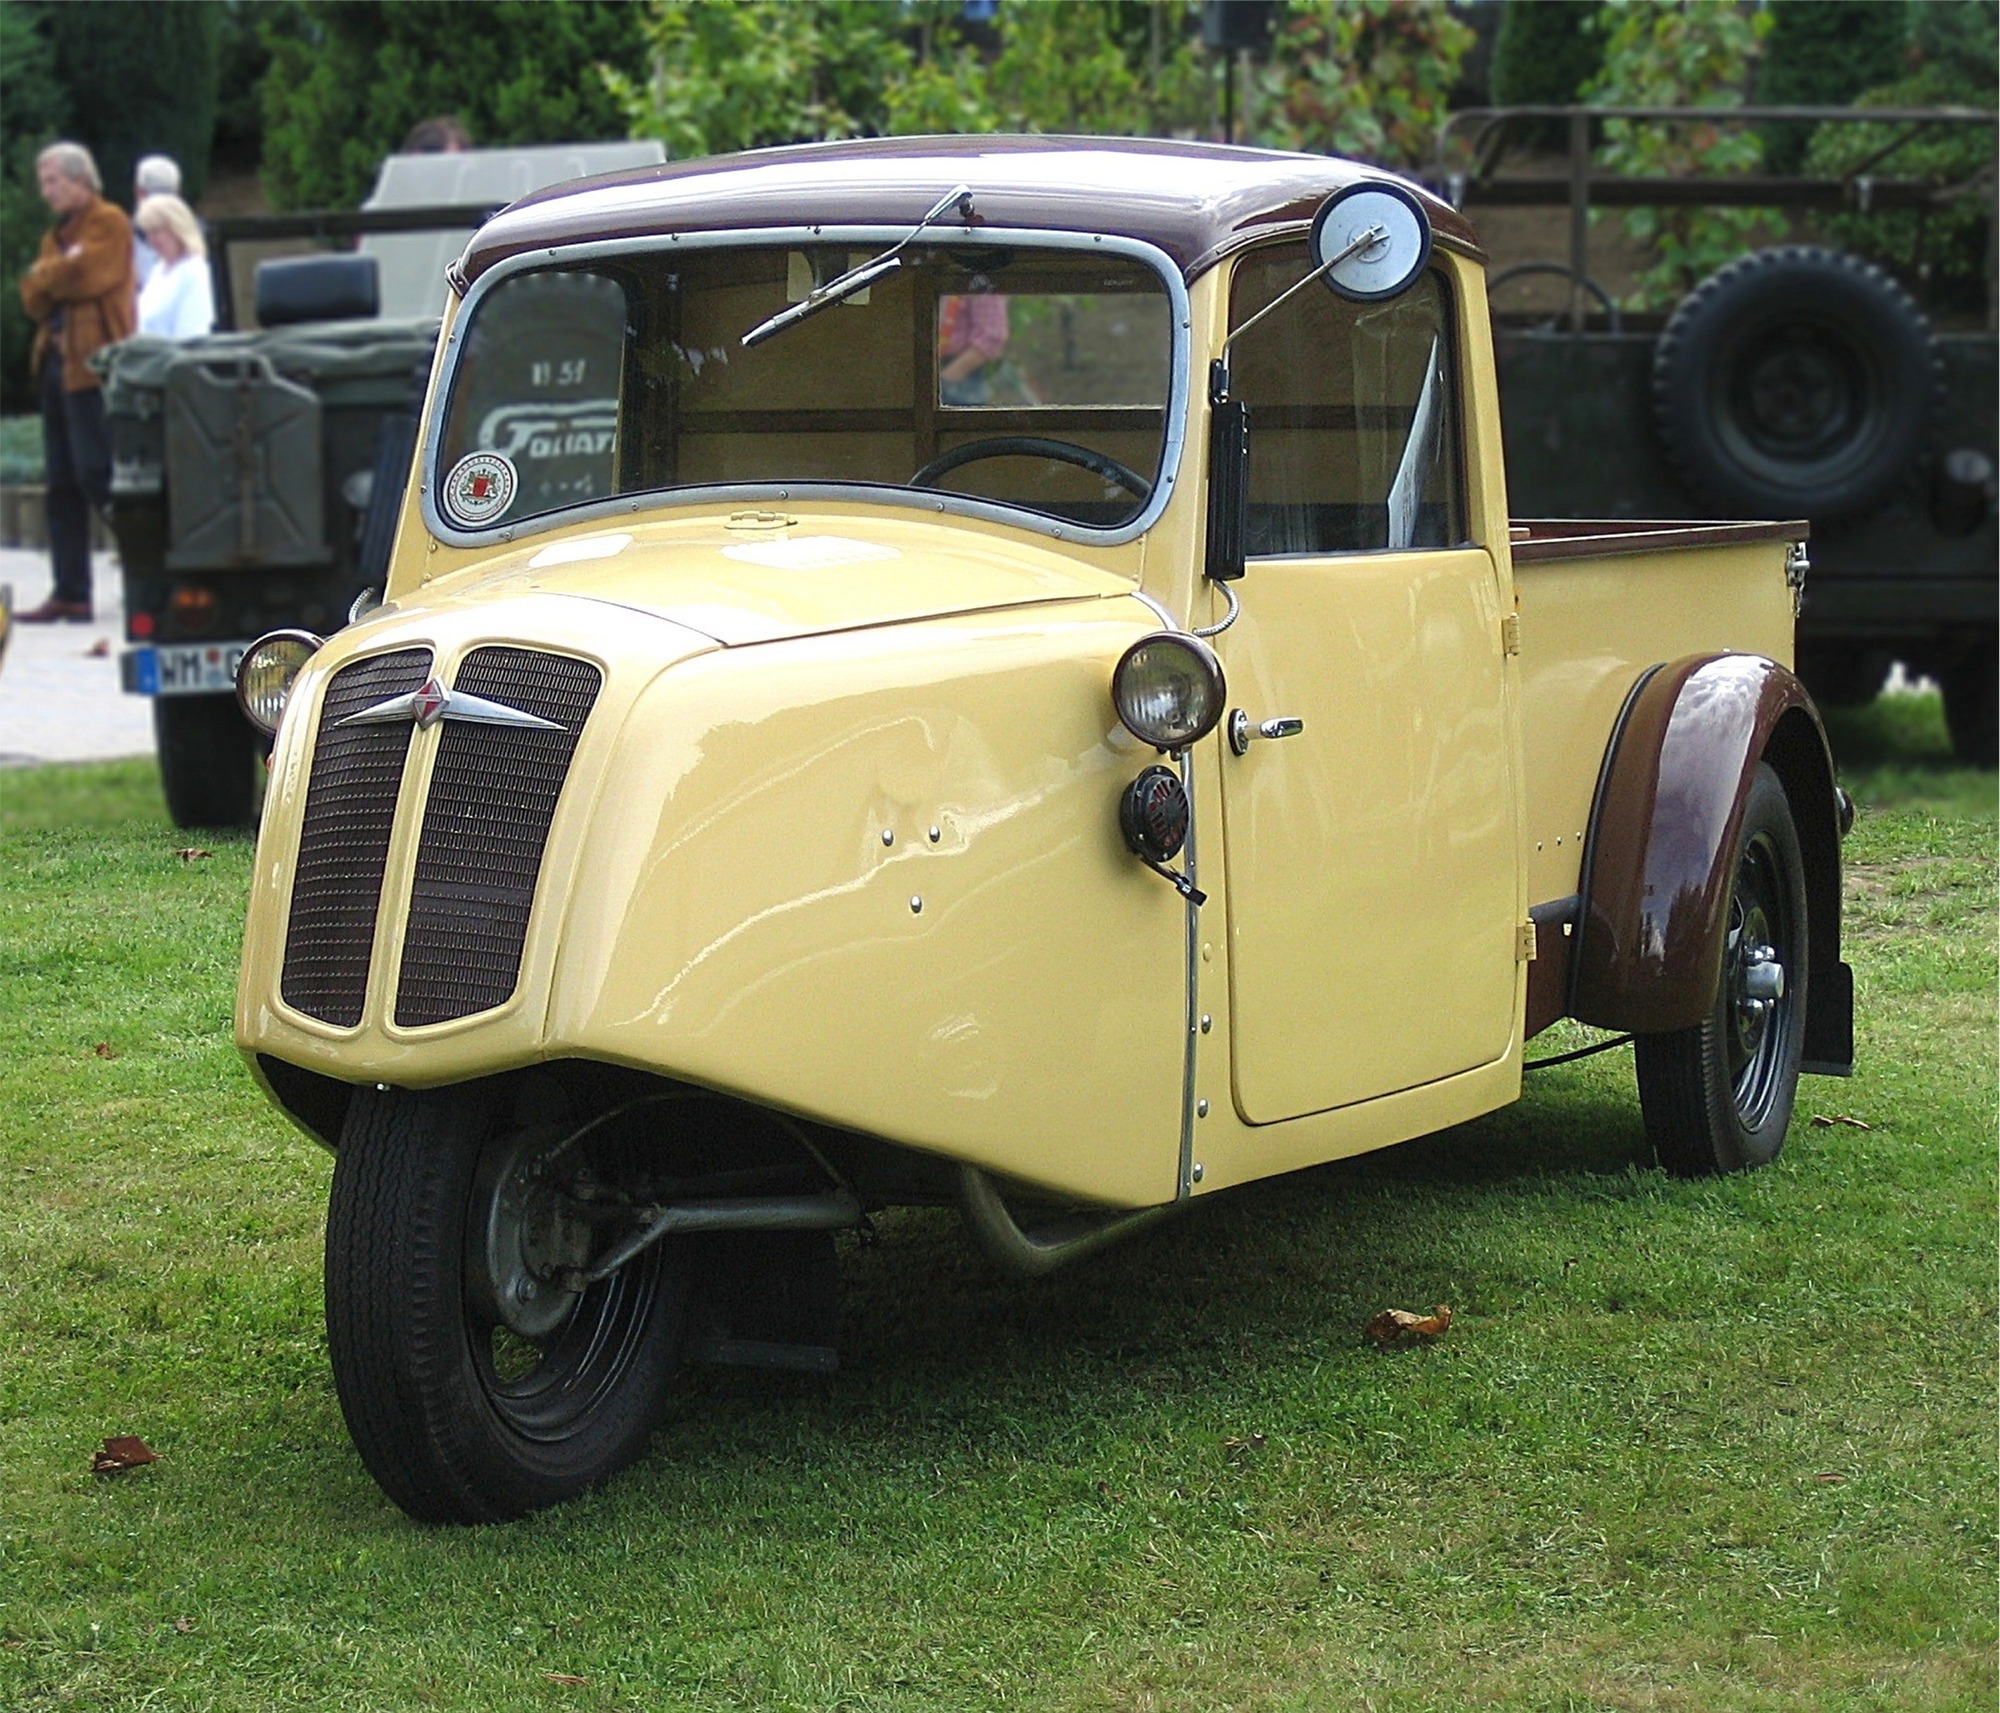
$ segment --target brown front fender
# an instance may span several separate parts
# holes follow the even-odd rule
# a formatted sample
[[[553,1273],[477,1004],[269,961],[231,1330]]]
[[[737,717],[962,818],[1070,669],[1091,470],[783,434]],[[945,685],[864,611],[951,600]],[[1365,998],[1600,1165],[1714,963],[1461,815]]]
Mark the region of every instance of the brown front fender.
[[[1655,668],[1636,683],[1612,739],[1600,781],[1585,855],[1578,941],[1572,967],[1571,1015],[1593,1025],[1639,1033],[1670,1031],[1702,1022],[1715,1000],[1743,800],[1758,762],[1769,762],[1785,787],[1799,835],[1806,876],[1810,966],[1804,1059],[1808,1069],[1841,1074],[1851,1067],[1852,980],[1840,957],[1840,813],[1830,753],[1816,710],[1798,678],[1776,661],[1753,655],[1692,656]]]

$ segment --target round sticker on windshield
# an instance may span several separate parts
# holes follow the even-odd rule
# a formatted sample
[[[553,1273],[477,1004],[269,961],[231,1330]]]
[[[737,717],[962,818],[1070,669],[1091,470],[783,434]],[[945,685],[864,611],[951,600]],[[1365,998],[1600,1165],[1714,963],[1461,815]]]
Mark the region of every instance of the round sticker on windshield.
[[[518,488],[518,476],[512,463],[500,453],[484,451],[469,454],[458,461],[445,480],[442,497],[444,510],[454,521],[469,527],[479,527],[498,519],[512,503]]]

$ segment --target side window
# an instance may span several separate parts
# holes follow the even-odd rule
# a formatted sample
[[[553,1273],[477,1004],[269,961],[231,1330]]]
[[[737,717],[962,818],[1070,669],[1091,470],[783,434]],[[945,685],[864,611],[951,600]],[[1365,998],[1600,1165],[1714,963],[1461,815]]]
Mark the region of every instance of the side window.
[[[1248,550],[1253,556],[1308,555],[1446,547],[1466,540],[1458,392],[1449,289],[1441,275],[1431,271],[1400,297],[1381,303],[1353,303],[1325,289],[1308,289],[1249,333],[1232,351],[1232,391],[1249,405],[1251,440]],[[1298,281],[1311,266],[1304,244],[1261,250],[1238,261],[1232,286],[1231,325],[1241,325]]]

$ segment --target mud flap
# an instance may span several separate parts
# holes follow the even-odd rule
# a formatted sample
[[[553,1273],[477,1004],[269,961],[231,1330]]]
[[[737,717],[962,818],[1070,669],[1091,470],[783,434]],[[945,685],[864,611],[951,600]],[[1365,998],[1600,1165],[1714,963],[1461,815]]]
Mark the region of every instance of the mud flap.
[[[1854,1066],[1853,1028],[1854,994],[1852,971],[1844,961],[1813,964],[1800,1069],[1802,1074],[1851,1077]]]

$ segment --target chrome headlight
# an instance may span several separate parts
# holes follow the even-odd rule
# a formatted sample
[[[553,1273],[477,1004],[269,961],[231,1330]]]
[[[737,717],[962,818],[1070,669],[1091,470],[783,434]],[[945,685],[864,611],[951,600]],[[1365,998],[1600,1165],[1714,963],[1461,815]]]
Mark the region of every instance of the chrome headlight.
[[[257,640],[244,653],[236,670],[236,697],[247,720],[268,735],[275,735],[295,677],[322,645],[322,639],[306,631],[290,629],[272,632]]]
[[[1222,715],[1226,694],[1224,672],[1213,650],[1200,639],[1184,632],[1160,632],[1142,638],[1125,651],[1113,672],[1112,695],[1119,718],[1136,737],[1165,751],[1178,750],[1200,740],[1215,728]]]

